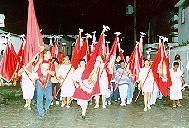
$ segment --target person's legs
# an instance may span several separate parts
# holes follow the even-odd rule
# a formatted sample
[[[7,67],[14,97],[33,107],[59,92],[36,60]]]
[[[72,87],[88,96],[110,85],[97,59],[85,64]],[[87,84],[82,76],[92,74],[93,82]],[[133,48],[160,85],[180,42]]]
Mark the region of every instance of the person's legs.
[[[120,105],[123,106],[127,105],[125,103],[127,95],[128,84],[122,84],[124,85],[120,85],[119,88],[120,93],[121,103]]]
[[[147,108],[150,109],[151,109],[150,104],[151,96],[151,92],[147,92]]]
[[[28,110],[31,110],[31,99],[28,99]]]
[[[102,107],[105,108],[106,108],[105,102],[106,100],[106,95],[102,95]]]
[[[47,85],[45,89],[45,96],[46,100],[45,105],[45,110],[49,109],[51,103],[53,98],[52,95],[52,84],[50,80],[47,82]]]
[[[100,95],[96,95],[95,98],[96,101],[95,102],[96,104],[94,108],[99,108],[99,103]]]
[[[144,92],[144,107],[145,105],[144,110],[145,111],[147,111],[147,92]]]
[[[115,86],[116,86],[115,82],[112,82],[113,90],[113,96],[115,101],[117,101],[119,97],[119,89],[118,87],[115,91]]]
[[[67,97],[66,106],[68,108],[70,108],[70,105],[71,97]]]
[[[36,83],[37,99],[37,108],[39,116],[43,116],[44,114],[43,102],[44,90],[44,89],[38,81]]]

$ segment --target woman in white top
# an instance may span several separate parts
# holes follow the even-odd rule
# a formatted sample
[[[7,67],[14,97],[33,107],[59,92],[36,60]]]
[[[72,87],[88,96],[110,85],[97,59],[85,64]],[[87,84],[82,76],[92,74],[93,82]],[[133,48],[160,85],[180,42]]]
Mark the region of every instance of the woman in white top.
[[[78,68],[77,68],[73,74],[73,81],[77,91],[78,87],[79,88],[82,90],[83,90],[81,84],[80,86],[80,82],[83,80],[81,79],[84,69],[85,71],[85,65],[86,63],[84,59],[80,59]],[[77,104],[81,106],[82,111],[82,115],[81,113],[83,119],[85,119],[85,116],[88,104],[88,100],[84,100],[84,98],[80,95],[84,95],[81,93],[84,91],[80,91],[78,92],[78,91],[74,93],[75,95],[72,97],[77,100]],[[75,94],[75,93],[79,93],[80,92],[80,94]]]
[[[174,62],[173,64],[173,68],[170,69],[170,73],[172,82],[172,86],[170,86],[170,99],[173,100],[173,106],[174,108],[178,106],[182,106],[181,105],[179,100],[182,99],[182,94],[181,90],[182,86],[182,78],[183,72],[178,68],[179,66],[179,62]]]
[[[31,101],[34,95],[35,85],[34,83],[37,78],[38,77],[36,73],[32,72],[33,73],[30,73],[26,71],[22,68],[21,68],[18,73],[19,76],[23,76],[22,77],[21,85],[23,94],[23,100],[24,98],[26,102],[24,107],[27,108],[29,109],[27,110],[31,110],[31,106],[29,105],[31,105]]]
[[[64,107],[66,105],[67,108],[70,108],[71,101],[71,97],[73,96],[75,89],[74,84],[72,79],[72,75],[74,70],[71,65],[70,62],[69,57],[65,57],[64,60],[64,62],[60,67],[58,71],[57,75],[61,80],[61,91],[60,96],[62,99],[62,103],[61,107]]]
[[[104,61],[104,57],[102,55],[100,59],[99,57],[100,65],[99,64],[100,68],[99,76],[100,74],[99,84],[100,90],[100,94],[95,96],[96,102],[96,104],[94,108],[99,108],[99,103],[100,95],[102,95],[102,108],[106,108],[105,102],[106,98],[106,94],[108,90],[108,78],[106,70],[104,68],[104,63],[105,65]]]
[[[147,109],[151,109],[150,104],[151,95],[153,91],[154,85],[154,79],[152,71],[150,68],[150,61],[146,59],[144,62],[144,68],[141,68],[139,73],[139,77],[140,87],[141,88],[143,93],[144,93],[144,111],[147,111]]]

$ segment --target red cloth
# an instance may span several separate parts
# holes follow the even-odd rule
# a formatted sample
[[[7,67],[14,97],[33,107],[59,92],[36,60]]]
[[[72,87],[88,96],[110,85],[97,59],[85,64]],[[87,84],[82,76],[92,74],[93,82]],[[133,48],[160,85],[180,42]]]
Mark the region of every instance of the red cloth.
[[[32,71],[32,62],[39,53],[44,50],[44,44],[41,33],[40,32],[40,31],[37,20],[35,13],[33,0],[29,0],[28,13],[27,29],[26,46],[25,44],[24,55],[24,64],[27,70],[30,72]]]
[[[142,62],[140,62],[141,60],[139,56],[139,44],[137,44],[134,49],[129,59],[129,63],[128,61],[129,65],[129,70],[130,70],[133,77],[133,81],[134,83],[137,79],[138,81],[139,73],[140,68],[142,68],[142,66],[140,63]]]
[[[81,36],[81,32],[78,36],[78,38],[76,40],[75,46],[73,51],[72,54],[71,63],[73,68],[76,69],[78,66],[78,62],[74,60],[78,60],[78,57],[80,59],[78,56],[78,54],[80,50],[82,41]]]
[[[0,65],[0,74],[3,78],[4,79],[9,82],[10,81],[13,79],[14,74],[17,70],[18,66],[18,58],[17,54],[16,54],[13,46],[11,46],[10,42],[6,47],[6,49],[1,62]]]
[[[18,58],[19,62],[18,71],[21,69],[24,63],[23,61],[24,57],[24,46],[23,45],[24,43],[22,41],[22,43],[19,50],[18,54]]]
[[[153,73],[154,79],[157,84],[159,89],[166,98],[168,95],[168,89],[171,85],[172,83],[170,75],[169,66],[169,58],[165,50],[165,48],[164,43],[160,43],[159,46],[158,51],[155,57],[154,61],[151,66],[152,71]]]
[[[104,34],[101,34],[100,38],[97,45],[96,45],[95,49],[92,54],[90,59],[87,64],[85,70],[83,71],[81,79],[83,80],[87,80],[87,81],[89,80],[89,76],[92,75],[97,75],[97,79],[95,81],[94,85],[92,89],[92,92],[90,93],[87,92],[82,90],[81,88],[76,88],[76,89],[73,96],[75,99],[90,100],[94,94],[95,95],[100,94],[99,79],[99,71],[98,69],[95,73],[92,71],[96,69],[94,69],[94,65],[96,61],[97,56],[101,56],[102,52],[102,44],[104,40]],[[93,73],[95,74],[90,74]],[[83,83],[84,85],[84,82]]]

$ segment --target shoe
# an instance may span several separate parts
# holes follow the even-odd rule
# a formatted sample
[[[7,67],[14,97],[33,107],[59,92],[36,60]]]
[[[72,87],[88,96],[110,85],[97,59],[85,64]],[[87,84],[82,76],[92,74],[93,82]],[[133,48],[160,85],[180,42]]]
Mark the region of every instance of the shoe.
[[[105,102],[105,106],[106,105],[109,103]]]
[[[27,108],[29,106],[26,104],[25,103],[24,108]]]
[[[177,104],[178,108],[179,107],[183,106],[181,104]]]
[[[62,104],[61,107],[64,107],[65,105],[66,104]]]
[[[146,106],[148,107],[146,108],[151,109],[151,106],[149,105]]]
[[[94,109],[95,108],[99,108],[99,105],[95,105]]]
[[[69,104],[68,106],[67,104],[66,108],[70,108]]]
[[[56,101],[56,105],[59,105],[59,101]]]
[[[48,115],[46,116],[50,115],[50,113],[48,109],[45,110],[45,115]]]
[[[51,107],[53,104],[53,102],[51,102]]]
[[[176,108],[178,106],[176,105],[174,103],[173,108]]]
[[[130,99],[129,101],[128,99],[126,104],[131,104]]]
[[[117,102],[117,100],[115,100],[113,101]]]
[[[147,107],[146,108],[145,106],[144,111],[147,111]]]
[[[104,106],[103,104],[102,108],[106,108],[105,104]]]
[[[86,116],[82,115],[82,119],[85,119],[85,117]]]
[[[108,105],[111,105],[111,102],[108,102]]]
[[[126,104],[125,103],[121,103],[120,106],[126,106]]]
[[[121,98],[118,98],[118,100],[121,100]]]
[[[31,110],[31,107],[28,107],[28,110]]]

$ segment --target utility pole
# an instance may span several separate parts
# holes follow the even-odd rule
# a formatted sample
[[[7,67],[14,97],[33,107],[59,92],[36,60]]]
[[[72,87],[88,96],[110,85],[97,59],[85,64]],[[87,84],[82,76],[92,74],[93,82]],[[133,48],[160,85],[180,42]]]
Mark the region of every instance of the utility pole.
[[[137,36],[136,23],[136,0],[134,0],[134,44],[136,44]]]

